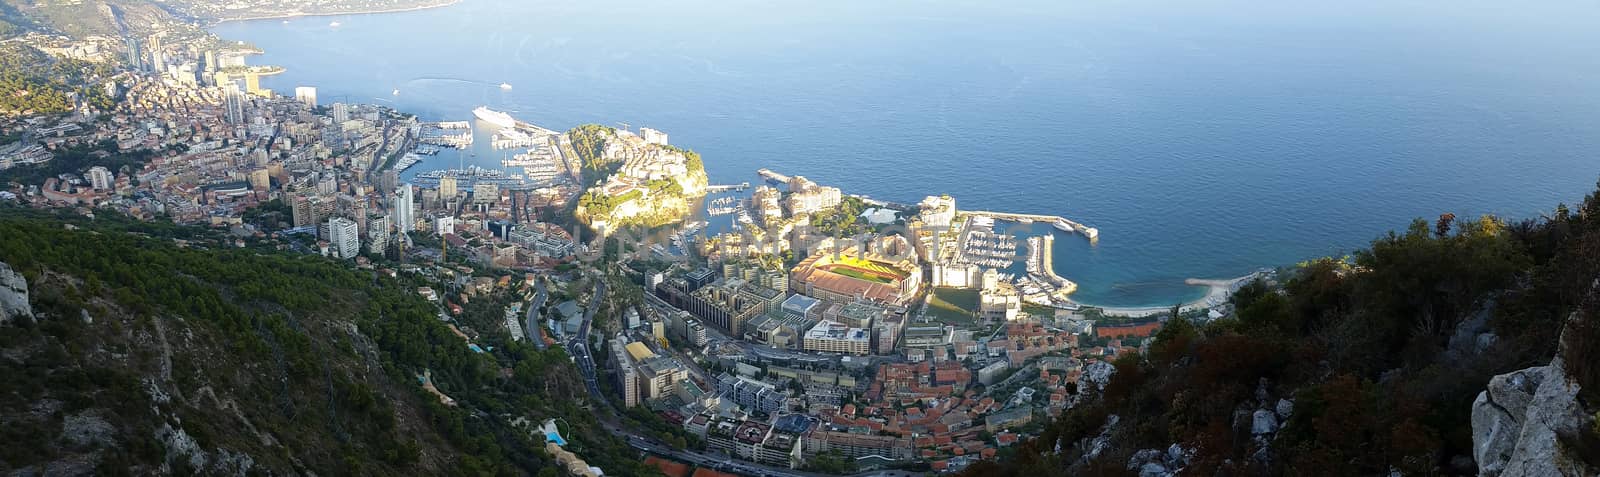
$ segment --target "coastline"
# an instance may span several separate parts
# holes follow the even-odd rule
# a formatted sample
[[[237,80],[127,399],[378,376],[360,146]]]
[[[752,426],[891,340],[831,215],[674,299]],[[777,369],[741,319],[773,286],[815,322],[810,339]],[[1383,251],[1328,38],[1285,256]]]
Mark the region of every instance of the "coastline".
[[[215,19],[210,22],[208,28],[231,22],[244,22],[262,20],[285,19],[309,17],[339,16],[346,15],[361,15],[408,12],[447,7],[461,3],[462,0],[445,0],[436,4],[399,8],[368,10],[362,10],[343,12],[298,12],[281,14]]]
[[[1257,271],[1246,275],[1229,279],[1204,279],[1190,278],[1185,280],[1185,284],[1193,286],[1204,286],[1208,288],[1206,294],[1200,298],[1182,303],[1179,310],[1186,312],[1210,308],[1226,303],[1238,287],[1264,275],[1266,271]],[[1107,307],[1073,301],[1069,299],[1069,303],[1082,307],[1092,307],[1100,309],[1104,315],[1139,318],[1169,312],[1171,306],[1126,307]]]
[[[981,215],[1018,224],[1045,224],[1054,228],[1047,236],[1052,237],[1056,232],[1083,236],[1092,244],[1098,243],[1098,229],[1067,219],[1063,216],[1014,213],[980,210],[959,210],[958,213]],[[1185,312],[1210,308],[1226,303],[1238,286],[1262,275],[1261,270],[1246,275],[1229,279],[1204,279],[1190,278],[1185,280],[1186,285],[1207,287],[1206,293],[1199,298],[1181,303],[1181,310]],[[1073,300],[1070,294],[1078,288],[1076,282],[1056,274],[1053,270],[1053,263],[1047,260],[1044,268],[1050,269],[1043,275],[1061,284],[1066,293],[1056,298],[1068,306],[1096,308],[1106,315],[1139,318],[1165,313],[1171,310],[1171,305],[1139,306],[1103,306]],[[463,0],[443,0],[434,4],[400,8],[314,13],[298,12],[260,16],[214,19],[208,28],[225,23],[265,20],[351,15],[365,15],[409,12],[442,8],[459,4]],[[288,68],[282,68],[260,75],[269,76],[286,73]],[[889,203],[868,199],[868,204],[885,205]],[[1067,228],[1059,227],[1056,222],[1065,223]],[[257,49],[255,54],[264,54],[263,50]],[[383,107],[399,111],[388,106]]]

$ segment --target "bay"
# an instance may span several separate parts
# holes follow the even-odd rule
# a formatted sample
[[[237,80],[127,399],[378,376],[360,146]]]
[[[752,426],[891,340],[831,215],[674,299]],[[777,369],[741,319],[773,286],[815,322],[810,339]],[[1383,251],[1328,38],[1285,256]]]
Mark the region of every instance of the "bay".
[[[285,66],[287,73],[262,79],[265,86],[286,93],[301,85],[317,86],[321,100],[385,104],[433,120],[466,120],[482,104],[556,130],[590,122],[653,127],[704,155],[713,183],[755,182],[754,170],[766,167],[885,200],[913,203],[930,194],[951,193],[962,208],[1060,215],[1100,228],[1099,244],[1064,235],[1056,240],[1056,270],[1081,285],[1077,300],[1111,306],[1166,305],[1202,295],[1182,279],[1226,277],[1357,249],[1386,231],[1445,212],[1527,218],[1582,199],[1600,175],[1600,6],[1590,2],[1356,2],[954,1],[540,1],[468,0],[452,6],[412,12],[223,23],[212,30],[221,37],[251,42],[267,51],[250,62]],[[476,157],[440,156],[412,171],[454,166],[458,160],[497,166],[499,154],[482,150]]]

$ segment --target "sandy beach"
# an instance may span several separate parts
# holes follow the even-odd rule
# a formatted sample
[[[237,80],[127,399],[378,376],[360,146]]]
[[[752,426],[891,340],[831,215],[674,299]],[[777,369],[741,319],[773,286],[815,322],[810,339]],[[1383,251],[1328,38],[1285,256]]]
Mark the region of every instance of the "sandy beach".
[[[1226,303],[1234,292],[1239,287],[1266,273],[1259,271],[1247,275],[1230,279],[1203,279],[1191,278],[1185,280],[1185,284],[1193,286],[1204,286],[1208,288],[1206,295],[1198,299],[1181,304],[1181,310],[1186,312],[1214,307]],[[1171,306],[1131,307],[1105,307],[1071,301],[1074,305],[1100,308],[1105,315],[1112,316],[1141,317],[1165,313],[1170,310]]]

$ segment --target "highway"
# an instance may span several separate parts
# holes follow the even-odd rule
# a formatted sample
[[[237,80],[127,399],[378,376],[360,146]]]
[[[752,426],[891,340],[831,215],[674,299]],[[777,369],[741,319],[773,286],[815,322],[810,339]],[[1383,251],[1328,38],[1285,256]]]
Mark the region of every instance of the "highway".
[[[525,333],[539,350],[545,350],[547,346],[544,341],[542,328],[539,323],[539,310],[544,304],[547,298],[546,286],[544,280],[540,279],[536,279],[536,296],[529,303],[526,315],[524,329]]]
[[[604,280],[598,280],[595,291],[588,306],[584,312],[584,318],[576,336],[569,337],[566,343],[566,347],[580,371],[584,375],[586,387],[592,397],[597,398],[608,407],[612,406],[610,402],[602,396],[598,387],[594,362],[591,352],[588,338],[593,318],[606,291],[606,285]]]

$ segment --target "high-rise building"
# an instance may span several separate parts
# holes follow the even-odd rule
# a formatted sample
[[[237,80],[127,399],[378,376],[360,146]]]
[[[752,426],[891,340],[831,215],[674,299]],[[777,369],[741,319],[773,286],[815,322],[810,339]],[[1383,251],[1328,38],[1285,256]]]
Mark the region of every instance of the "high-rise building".
[[[296,196],[293,200],[291,212],[294,226],[299,227],[326,223],[322,219],[333,215],[335,203],[314,195],[308,196]],[[324,238],[325,235],[318,234]]]
[[[637,377],[633,361],[629,355],[628,343],[622,336],[611,340],[610,348],[612,352],[611,358],[617,371],[617,389],[622,395],[624,406],[630,408],[638,405],[639,398]]]
[[[223,85],[225,109],[224,114],[226,121],[232,124],[243,124],[245,120],[244,103],[246,99],[236,83],[229,82]]]
[[[165,60],[159,35],[152,35],[149,40],[149,46],[150,62],[149,69],[153,71],[160,72],[165,69]]]
[[[96,166],[88,169],[87,176],[92,187],[96,190],[107,190],[112,188],[114,184],[114,178],[112,173],[106,168],[102,166]]]
[[[349,109],[347,105],[343,103],[334,103],[331,107],[331,113],[336,124],[341,125],[346,122],[349,121],[350,117]]]
[[[295,89],[295,96],[297,101],[305,105],[309,108],[317,108],[317,91],[316,87],[302,86]]]
[[[204,54],[204,71],[208,73],[213,73],[219,69],[219,67],[215,50],[207,50]]]
[[[395,193],[398,182],[398,171],[390,168],[389,170],[385,170],[379,178],[379,189],[382,194],[391,194]]]
[[[440,214],[434,218],[435,231],[437,235],[442,236],[455,233],[455,219],[453,216],[446,214]]]
[[[395,224],[401,232],[409,232],[414,231],[415,227],[414,204],[414,187],[410,184],[406,184],[399,187],[396,195],[391,198],[392,202],[392,213]]]
[[[359,255],[361,243],[358,224],[354,221],[343,217],[333,217],[328,220],[329,234],[329,242],[336,257],[343,259],[348,259]]]
[[[440,178],[439,183],[439,194],[441,199],[447,201],[453,198],[457,195],[457,178],[450,176],[445,176]]]
[[[260,84],[259,75],[253,72],[246,71],[245,78],[246,92],[251,95],[261,95],[262,90]]]
[[[141,71],[145,70],[144,59],[141,51],[140,44],[135,38],[129,37],[125,39],[127,51],[127,60],[131,68]]]
[[[386,215],[374,215],[368,218],[367,234],[368,238],[368,249],[369,253],[382,254],[386,250],[390,233],[390,217]]]

